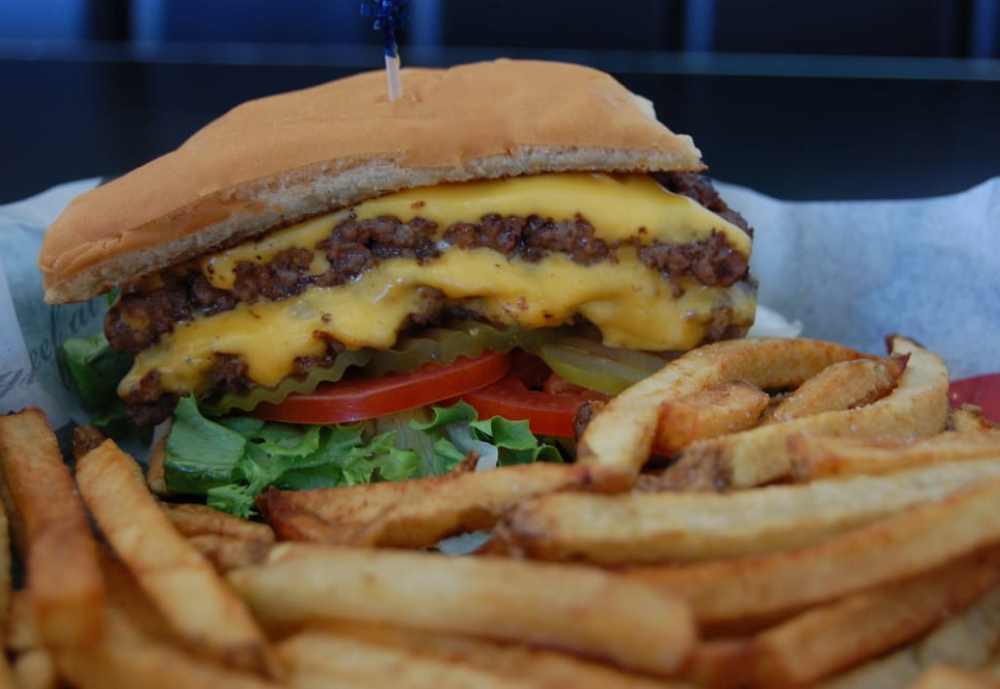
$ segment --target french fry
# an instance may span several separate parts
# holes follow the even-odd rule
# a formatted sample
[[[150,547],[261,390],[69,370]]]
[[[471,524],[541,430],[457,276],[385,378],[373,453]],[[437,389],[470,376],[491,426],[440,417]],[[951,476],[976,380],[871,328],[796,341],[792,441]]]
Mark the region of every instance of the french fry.
[[[349,638],[344,638],[318,631],[305,631],[286,640],[278,646],[279,656],[285,665],[290,668],[289,684],[296,689],[323,689],[345,685],[360,687],[398,687],[402,689],[463,689],[469,687],[488,689],[516,689],[521,686],[530,689],[545,686],[527,677],[521,680],[508,679],[480,669],[396,648],[381,646]]]
[[[965,608],[1000,582],[1000,551],[961,560],[902,582],[895,582],[850,596],[829,605],[812,609],[756,636],[748,656],[753,667],[757,686],[776,687],[803,686],[858,662],[880,654],[923,633],[952,614]]]
[[[962,432],[989,431],[998,429],[996,424],[984,417],[981,407],[970,404],[964,404],[957,408],[953,408],[950,413],[947,426],[947,430]]]
[[[6,487],[22,525],[28,584],[38,631],[47,644],[54,646],[70,645],[85,646],[95,643],[101,636],[104,588],[97,561],[96,548],[82,503],[60,453],[58,445],[43,413],[35,408],[16,414],[0,417],[0,455]]]
[[[559,654],[511,647],[512,653],[507,653],[505,648],[471,640],[455,639],[444,654],[433,648],[429,651],[406,644],[383,644],[352,636],[344,636],[324,630],[308,630],[288,639],[279,646],[279,655],[292,668],[290,682],[293,686],[302,688],[340,686],[337,682],[347,681],[369,687],[399,687],[403,689],[463,689],[467,687],[506,689],[545,689],[562,686],[583,689],[679,689],[688,685],[648,680]],[[497,651],[495,656],[486,655],[490,651]]]
[[[11,551],[9,534],[10,532],[5,508],[0,502],[0,629],[6,628],[9,623],[12,600],[12,587],[11,582],[12,572]]]
[[[176,689],[180,687],[187,689],[276,689],[278,685],[262,680],[255,676],[226,668],[193,656],[161,640],[147,637],[137,628],[124,611],[109,611],[107,638],[95,648],[87,651],[71,647],[61,649],[55,653],[56,665],[60,674],[80,689]]]
[[[660,404],[729,382],[744,381],[764,389],[795,387],[833,363],[863,357],[854,350],[830,343],[803,339],[744,339],[722,342],[698,348],[671,362],[657,373],[629,388],[610,401],[589,423],[578,445],[577,463],[594,468],[594,482],[608,493],[627,489],[648,459],[657,429]]]
[[[872,522],[910,506],[942,498],[987,480],[1000,479],[1000,459],[917,468],[885,476],[852,478],[839,481],[823,481],[802,485],[779,486],[722,494],[690,493],[642,493],[607,495],[568,493],[554,494],[524,502],[507,515],[498,535],[532,558],[552,560],[584,560],[605,565],[707,560],[773,552],[814,544],[830,536]]]
[[[245,606],[225,585],[205,558],[178,533],[148,490],[137,464],[112,441],[108,440],[78,461],[76,475],[81,494],[104,535],[116,553],[135,575],[139,584],[162,613],[173,630],[195,650],[212,656],[235,667],[267,672],[271,668],[266,640]]]
[[[943,433],[921,440],[886,440],[846,437],[828,437],[807,435],[793,436],[789,439],[789,453],[791,457],[791,479],[802,482],[831,477],[885,474],[927,465],[1000,457],[1000,430]]]
[[[73,430],[72,449],[72,453],[75,460],[77,460],[104,442],[106,438],[102,432],[93,426],[76,426]]]
[[[472,554],[476,556],[509,557],[514,554],[507,541],[502,540],[501,538],[493,537],[487,541]]]
[[[907,366],[896,387],[889,395],[869,405],[855,409],[827,412],[778,424],[772,424],[718,438],[700,441],[688,447],[678,462],[662,474],[664,488],[674,490],[716,491],[761,485],[789,476],[792,460],[788,447],[789,438],[804,433],[876,438],[914,438],[934,435],[944,430],[948,413],[948,373],[940,358],[905,338],[897,336],[891,339],[893,355],[909,355]]]
[[[19,590],[12,593],[9,616],[7,621],[6,632],[4,637],[7,649],[15,653],[20,653],[31,649],[40,647],[42,643],[37,632],[30,595],[27,590]]]
[[[411,481],[374,483],[349,487],[296,492],[269,491],[262,499],[261,508],[283,540],[311,540],[338,545],[373,546],[415,548],[428,547],[445,537],[461,532],[488,529],[494,525],[500,514],[520,501],[536,495],[587,485],[590,473],[586,468],[574,465],[538,463],[478,472],[464,472]],[[329,528],[316,524],[313,517],[321,518]]]
[[[937,665],[923,673],[911,687],[911,689],[1000,689],[1000,682],[990,676],[972,672],[945,665]]]
[[[16,657],[10,669],[13,685],[20,689],[55,689],[59,684],[55,666],[51,654],[42,648],[37,648],[28,651]]]
[[[155,427],[154,438],[148,460],[146,472],[146,481],[150,491],[156,495],[163,496],[168,495],[169,491],[165,480],[166,444],[172,421],[167,421]]]
[[[987,663],[994,649],[1000,642],[1000,589],[993,589],[973,605],[938,628],[930,634],[886,656],[873,660],[817,686],[827,689],[904,689],[916,681],[921,673],[939,664],[945,664],[968,670],[979,668]]]
[[[390,626],[344,621],[323,624],[318,630],[340,638],[346,638],[408,651],[478,669],[498,676],[546,687],[571,687],[582,689],[667,689],[683,686],[677,683],[665,683],[661,678],[654,681],[571,655],[515,644],[508,644],[462,636],[442,634]]]
[[[1000,542],[1000,481],[993,480],[981,486],[949,497],[941,501],[913,507],[902,513],[799,550],[726,561],[718,561],[682,567],[654,566],[631,569],[628,576],[688,600],[698,621],[706,625],[721,625],[747,618],[767,616],[838,598],[864,589],[909,577],[980,549]]]
[[[705,389],[678,399],[665,401],[660,405],[656,445],[657,452],[675,454],[695,441],[744,430],[755,426],[769,403],[769,395],[756,387],[742,382],[732,382]]]
[[[203,504],[164,504],[163,508],[175,528],[183,535],[189,537],[205,535],[215,535],[236,540],[253,541],[272,544],[275,540],[274,532],[268,525],[244,520]]]
[[[19,685],[15,684],[15,678],[13,670],[6,655],[0,653],[0,689],[20,689]]]
[[[243,540],[212,534],[202,534],[189,537],[187,541],[206,557],[218,571],[222,572],[264,562],[273,544],[262,541]]]
[[[452,558],[435,554],[336,547],[311,544],[283,544],[272,550],[270,563],[229,572],[228,578],[265,625],[290,625],[315,620],[345,619],[387,623],[438,631],[462,633],[541,644],[608,659],[624,667],[663,675],[677,669],[694,643],[694,630],[688,608],[669,594],[663,595],[613,574],[587,568],[491,558]]]
[[[87,649],[69,647],[57,650],[54,655],[59,674],[74,686],[83,689],[132,689],[139,687],[170,689],[177,687],[211,689],[234,687],[238,689],[277,689],[274,685],[249,674],[230,669],[199,657],[177,645],[182,640],[173,630],[166,617],[142,589],[136,575],[106,547],[99,549],[100,568],[107,584],[106,611],[106,634],[95,647]]]
[[[20,685],[16,684],[13,669],[6,655],[0,653],[0,689],[20,689]]]
[[[683,677],[692,681],[696,686],[708,689],[735,689],[748,686],[752,678],[752,666],[750,662],[750,644],[744,639],[705,640],[697,645],[682,673]]]
[[[258,505],[276,534],[277,540],[284,541],[299,541],[332,544],[338,544],[346,538],[343,526],[329,523],[308,509],[297,506],[294,494],[289,494],[287,499],[277,495],[277,489],[271,489],[257,499]],[[303,491],[308,494],[314,491]]]
[[[830,411],[839,411],[870,404],[888,394],[895,386],[906,367],[907,356],[894,356],[881,359],[860,359],[836,363],[825,369],[813,378],[807,380],[787,397],[768,414],[765,423],[781,423]]]

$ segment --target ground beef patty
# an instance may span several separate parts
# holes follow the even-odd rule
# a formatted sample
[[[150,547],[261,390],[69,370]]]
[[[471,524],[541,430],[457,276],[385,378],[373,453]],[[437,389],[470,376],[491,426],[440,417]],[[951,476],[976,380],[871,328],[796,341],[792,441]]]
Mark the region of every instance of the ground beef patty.
[[[701,174],[692,172],[667,172],[653,174],[659,183],[671,191],[691,198],[704,207],[744,230],[749,236],[753,237],[753,229],[743,217],[736,211],[730,208],[720,196],[709,178]]]
[[[386,259],[406,256],[423,262],[437,257],[441,251],[436,224],[420,217],[404,222],[391,216],[360,221],[351,217],[337,225],[315,249],[322,251],[330,266],[320,274],[310,272],[314,252],[304,248],[291,248],[277,254],[266,263],[240,262],[235,268],[235,280],[232,291],[215,288],[204,275],[198,261],[171,268],[127,286],[118,302],[109,310],[104,330],[113,348],[137,353],[155,344],[164,335],[172,331],[176,323],[233,309],[238,303],[285,299],[314,286],[328,287],[344,284]],[[615,247],[596,237],[594,228],[582,215],[559,223],[537,216],[485,215],[478,223],[457,223],[445,229],[440,238],[454,250],[489,248],[511,258],[537,262],[549,253],[561,253],[585,265],[613,258]],[[709,240],[680,245],[661,243],[640,246],[640,259],[669,279],[691,278],[709,286],[729,286],[747,276],[747,261],[729,246],[724,234],[714,233]],[[745,221],[726,206],[707,179],[694,173],[670,173],[657,177],[667,188],[686,195],[749,231]]]

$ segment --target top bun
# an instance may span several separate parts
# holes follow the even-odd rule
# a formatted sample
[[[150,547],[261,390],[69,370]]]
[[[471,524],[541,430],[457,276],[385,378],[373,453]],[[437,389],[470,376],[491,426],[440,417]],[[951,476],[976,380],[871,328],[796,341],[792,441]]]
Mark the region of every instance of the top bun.
[[[49,229],[38,260],[49,304],[90,299],[115,285],[226,244],[236,243],[272,228],[398,190],[441,183],[561,171],[656,171],[704,169],[690,136],[676,135],[656,120],[649,102],[634,95],[606,73],[568,63],[502,60],[443,69],[402,69],[403,98],[388,102],[384,71],[369,72],[306,89],[246,102],[201,129],[176,150],[75,199]]]

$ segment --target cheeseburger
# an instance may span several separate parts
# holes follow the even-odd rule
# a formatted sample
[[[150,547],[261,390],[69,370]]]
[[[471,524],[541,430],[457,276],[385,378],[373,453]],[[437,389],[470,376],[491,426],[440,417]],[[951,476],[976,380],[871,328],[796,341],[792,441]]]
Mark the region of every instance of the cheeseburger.
[[[468,403],[480,417],[524,421],[535,435],[568,436],[581,402],[613,394],[662,365],[665,357],[710,341],[742,336],[755,318],[755,286],[748,273],[752,230],[714,191],[692,138],[674,133],[657,121],[650,104],[604,73],[573,64],[503,60],[445,69],[404,69],[404,97],[389,103],[381,71],[244,103],[196,133],[176,150],[76,199],[49,229],[39,260],[48,303],[81,301],[115,291],[103,328],[110,348],[135,357],[116,389],[134,424],[155,424],[170,418],[181,403],[207,418],[248,417],[289,424],[335,425],[409,414],[426,422],[429,406]]]

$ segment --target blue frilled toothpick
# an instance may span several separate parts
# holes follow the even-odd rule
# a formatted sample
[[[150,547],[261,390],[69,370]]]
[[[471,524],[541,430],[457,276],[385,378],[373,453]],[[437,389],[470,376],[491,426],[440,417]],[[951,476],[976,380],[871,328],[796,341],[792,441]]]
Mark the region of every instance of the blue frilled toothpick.
[[[384,38],[384,51],[389,101],[394,101],[402,96],[402,85],[400,77],[400,62],[395,33],[396,29],[401,26],[405,12],[405,8],[410,0],[363,0],[361,4],[361,12],[363,16],[374,17],[373,30],[382,30]]]

